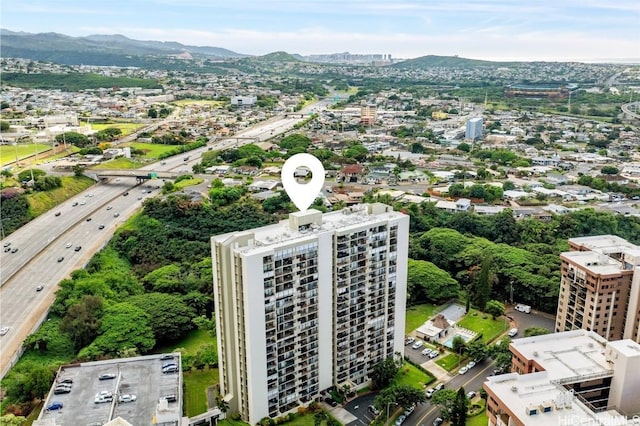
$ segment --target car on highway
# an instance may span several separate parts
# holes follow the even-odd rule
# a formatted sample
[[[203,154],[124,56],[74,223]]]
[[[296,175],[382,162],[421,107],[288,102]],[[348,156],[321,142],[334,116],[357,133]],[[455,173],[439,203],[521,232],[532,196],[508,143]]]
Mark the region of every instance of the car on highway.
[[[65,248],[71,248],[73,244],[70,242],[68,242],[65,246]]]
[[[19,249],[16,247],[15,247],[11,249],[11,253],[15,253],[18,252]]]
[[[105,209],[108,210],[110,210],[114,207],[110,206],[109,206]]]
[[[4,336],[5,335],[9,332],[10,328],[11,327],[5,326],[0,328],[0,336]]]
[[[89,217],[85,220],[88,222],[92,220],[92,219],[93,218]]]
[[[129,394],[119,395],[118,401],[121,403],[135,402],[137,398],[136,395]]]
[[[460,368],[459,373],[461,375],[463,375],[467,373],[468,372],[468,368],[466,366],[462,366],[464,367]]]
[[[80,202],[80,205],[86,205],[86,200],[85,202],[84,200]]]
[[[105,374],[101,374],[98,378],[98,380],[107,380],[114,379],[116,378],[116,374],[110,373],[103,373]]]
[[[412,346],[413,349],[420,349],[424,344],[424,342],[420,340],[417,340]]]
[[[509,330],[508,335],[510,337],[514,337],[518,334],[518,330],[517,328],[513,328]]]
[[[83,248],[80,246],[76,246],[74,249],[74,251],[78,252],[79,251]]]
[[[55,411],[59,410],[63,408],[63,403],[58,401],[54,401],[56,402],[53,402],[49,405],[46,407],[46,411]]]
[[[102,224],[100,225],[99,225],[98,229],[101,230],[105,228],[105,226],[106,225]]]
[[[114,213],[113,217],[114,216],[115,217],[119,217],[120,214],[118,213]]]
[[[43,290],[44,286],[43,284],[39,284],[36,288],[36,291],[39,292]]]
[[[78,206],[78,202],[74,202],[72,205],[73,207]]]
[[[59,263],[63,261],[64,260],[64,256],[63,258],[62,256],[58,258],[57,261]]]
[[[9,247],[5,247],[4,250],[5,254],[6,253],[11,251],[11,248]]]
[[[3,248],[4,246],[5,248],[10,246],[11,244],[11,242],[6,242],[3,244]]]
[[[55,213],[56,218],[57,217],[61,215],[61,211],[60,213],[59,211]]]
[[[124,194],[123,192],[123,196],[128,196],[129,194],[129,192],[125,192]]]

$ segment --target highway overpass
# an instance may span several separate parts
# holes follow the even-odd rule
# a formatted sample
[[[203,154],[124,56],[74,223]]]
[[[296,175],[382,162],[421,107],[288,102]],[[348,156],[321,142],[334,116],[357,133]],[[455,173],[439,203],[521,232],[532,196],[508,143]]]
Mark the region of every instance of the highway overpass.
[[[623,112],[627,117],[638,120],[640,119],[640,101],[635,101],[637,102],[633,102],[622,105],[621,108]]]

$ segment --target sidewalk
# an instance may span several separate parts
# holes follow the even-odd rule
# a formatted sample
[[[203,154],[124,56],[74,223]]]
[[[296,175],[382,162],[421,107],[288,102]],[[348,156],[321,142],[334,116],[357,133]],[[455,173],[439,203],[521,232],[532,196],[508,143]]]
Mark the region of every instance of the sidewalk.
[[[434,359],[425,362],[420,365],[433,374],[437,381],[441,381],[445,382],[451,379],[451,374],[443,368],[436,364]]]

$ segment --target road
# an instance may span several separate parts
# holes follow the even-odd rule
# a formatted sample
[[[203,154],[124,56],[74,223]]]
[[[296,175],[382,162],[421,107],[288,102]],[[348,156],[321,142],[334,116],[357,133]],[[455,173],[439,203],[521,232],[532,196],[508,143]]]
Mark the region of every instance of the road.
[[[10,327],[9,333],[0,337],[0,379],[4,376],[19,357],[23,340],[35,330],[45,318],[54,298],[58,283],[74,270],[84,267],[94,254],[108,242],[119,225],[140,209],[143,198],[155,195],[160,191],[153,180],[138,186],[134,178],[124,177],[97,184],[30,222],[1,241],[0,246],[10,242],[10,249],[18,248],[16,253],[0,251],[0,327]],[[229,139],[222,139],[188,153],[189,161],[184,161],[184,156],[176,156],[163,162],[145,166],[145,170],[176,170],[187,167],[190,173],[191,168],[208,149],[221,149],[252,142],[251,140],[235,140],[234,137],[244,137],[264,140],[292,129],[302,119],[275,117],[236,134]],[[323,108],[330,102],[322,100],[306,108],[303,113],[314,108]],[[43,291],[35,291],[38,284],[44,284]],[[75,251],[76,246],[81,246],[80,251]],[[143,194],[142,189],[152,191]],[[71,243],[71,248],[66,248],[67,243]]]

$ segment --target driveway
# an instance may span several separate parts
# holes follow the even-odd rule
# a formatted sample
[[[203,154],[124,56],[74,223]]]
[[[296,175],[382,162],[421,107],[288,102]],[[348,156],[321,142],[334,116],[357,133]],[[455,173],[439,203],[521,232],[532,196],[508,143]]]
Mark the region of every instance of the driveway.
[[[369,425],[374,418],[374,416],[367,409],[368,405],[372,405],[377,393],[373,392],[355,398],[340,409],[347,412],[350,416],[350,420],[347,422],[342,421],[343,424],[350,426],[356,426]],[[332,409],[332,416],[335,409]]]
[[[540,327],[548,329],[552,334],[555,329],[555,317],[552,315],[532,310],[530,314],[520,312],[513,309],[513,306],[509,306],[506,310],[506,315],[512,319],[519,331],[517,338],[518,337],[524,337],[524,329],[532,327]]]

